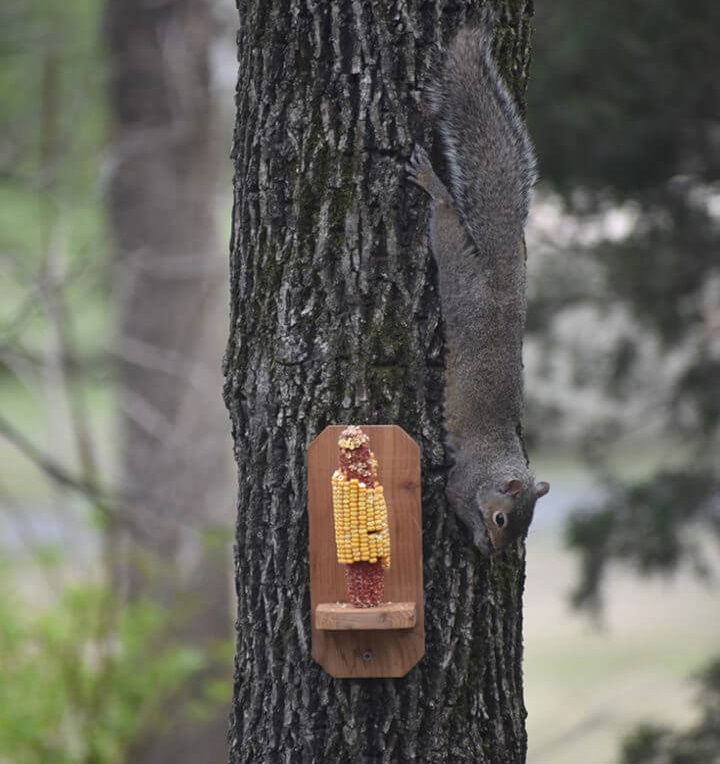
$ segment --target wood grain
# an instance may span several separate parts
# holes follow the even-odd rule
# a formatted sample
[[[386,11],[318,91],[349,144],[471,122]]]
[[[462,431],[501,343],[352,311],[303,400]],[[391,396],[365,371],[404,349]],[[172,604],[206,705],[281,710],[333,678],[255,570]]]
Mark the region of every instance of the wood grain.
[[[424,613],[422,565],[420,453],[418,445],[397,425],[361,425],[370,438],[370,446],[378,459],[380,480],[387,500],[391,539],[392,566],[386,571],[385,594],[387,602],[415,604],[415,626],[403,629],[351,629],[340,631],[317,628],[316,619],[312,619],[313,658],[335,678],[402,677],[424,656]],[[337,439],[346,425],[333,425],[326,428],[311,444],[308,451],[308,493],[311,608],[315,614],[319,605],[333,605],[346,599],[344,567],[336,561],[330,479],[338,461]]]
[[[346,630],[392,630],[413,628],[416,623],[416,607],[414,602],[402,602],[398,603],[385,603],[377,607],[365,608],[356,608],[346,603],[330,604],[319,604],[315,611],[315,627],[319,630],[341,631]]]

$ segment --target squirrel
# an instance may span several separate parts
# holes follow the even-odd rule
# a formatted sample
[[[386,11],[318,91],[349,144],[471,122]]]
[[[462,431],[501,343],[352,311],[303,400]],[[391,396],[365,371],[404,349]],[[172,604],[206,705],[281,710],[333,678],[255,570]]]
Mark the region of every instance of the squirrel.
[[[549,491],[549,483],[534,481],[519,434],[522,399],[522,338],[525,320],[525,250],[523,232],[536,175],[534,151],[522,119],[493,61],[491,50],[494,19],[488,8],[477,26],[462,26],[450,45],[439,72],[429,90],[428,109],[435,120],[448,169],[450,190],[438,177],[425,150],[417,145],[408,164],[408,178],[431,197],[430,242],[438,270],[439,290],[447,345],[445,418],[452,459],[446,491],[449,504],[471,533],[473,545],[486,557],[526,535],[537,499]]]

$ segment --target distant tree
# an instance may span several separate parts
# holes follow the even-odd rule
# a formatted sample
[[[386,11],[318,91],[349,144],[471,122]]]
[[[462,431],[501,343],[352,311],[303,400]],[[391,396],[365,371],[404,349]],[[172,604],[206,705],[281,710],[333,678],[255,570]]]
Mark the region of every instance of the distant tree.
[[[229,472],[226,416],[222,405],[220,367],[224,332],[225,274],[215,228],[218,156],[209,63],[212,28],[211,0],[173,0],[156,4],[138,0],[107,0],[106,12],[112,140],[108,210],[114,240],[113,281],[119,325],[114,349],[119,363],[121,482],[126,499],[122,525],[114,527],[115,584],[131,598],[150,597],[175,613],[171,637],[210,650],[220,647],[231,632],[229,564]],[[130,756],[135,764],[217,762],[225,758],[226,714],[221,708],[208,722],[178,718],[173,726],[149,736]],[[177,698],[177,710],[203,695],[201,681]],[[219,677],[217,666],[208,677]]]
[[[539,26],[534,48],[539,64],[533,71],[533,88],[529,91],[528,114],[539,149],[544,178],[571,197],[580,188],[613,195],[616,199],[646,197],[648,202],[680,174],[690,176],[695,182],[714,182],[720,174],[720,148],[714,134],[720,108],[720,95],[714,87],[719,66],[714,54],[713,32],[720,20],[720,8],[710,0],[699,0],[690,6],[680,0],[639,0],[631,12],[621,0],[610,0],[578,9],[572,0],[553,0],[538,7]]]

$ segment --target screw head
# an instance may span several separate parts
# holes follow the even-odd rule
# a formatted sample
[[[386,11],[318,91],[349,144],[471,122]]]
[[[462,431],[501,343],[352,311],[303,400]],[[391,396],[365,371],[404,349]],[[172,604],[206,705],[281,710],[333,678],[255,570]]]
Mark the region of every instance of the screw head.
[[[364,662],[370,662],[373,658],[373,651],[368,649],[363,652],[361,657]]]

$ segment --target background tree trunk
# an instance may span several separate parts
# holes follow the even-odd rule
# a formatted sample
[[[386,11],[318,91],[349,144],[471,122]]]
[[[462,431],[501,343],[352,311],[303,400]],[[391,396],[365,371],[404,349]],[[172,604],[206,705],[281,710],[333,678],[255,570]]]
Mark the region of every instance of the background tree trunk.
[[[443,344],[435,271],[428,249],[426,197],[406,182],[403,169],[415,140],[431,143],[428,123],[419,108],[434,45],[447,41],[475,2],[384,3],[307,0],[304,4],[240,2],[240,61],[234,153],[236,172],[231,267],[231,332],[226,363],[226,402],[232,418],[239,478],[236,572],[238,599],[238,638],[231,736],[231,761],[423,761],[522,762],[526,751],[521,661],[524,554],[513,550],[487,563],[477,555],[447,509],[444,494],[446,472],[442,422]],[[351,681],[330,679],[310,658],[305,451],[311,440],[329,423],[398,423],[421,444],[423,455],[423,521],[427,656],[404,679]],[[518,98],[522,98],[528,68],[531,0],[509,0],[499,5],[497,49],[500,67]]]
[[[173,623],[172,640],[207,647],[231,635],[229,544],[221,529],[230,525],[229,465],[226,414],[222,406],[220,365],[226,321],[226,274],[215,230],[218,169],[214,112],[210,83],[211,3],[207,0],[107,0],[106,26],[110,52],[110,95],[114,129],[109,196],[110,223],[117,242],[113,283],[117,294],[121,399],[122,487],[129,500],[127,509],[130,534],[114,536],[116,586],[131,597],[149,596],[167,607]],[[226,714],[224,710],[206,724],[178,718],[176,726],[147,738],[131,756],[132,764],[220,762],[226,758]],[[168,713],[177,716],[185,698],[180,697]]]

